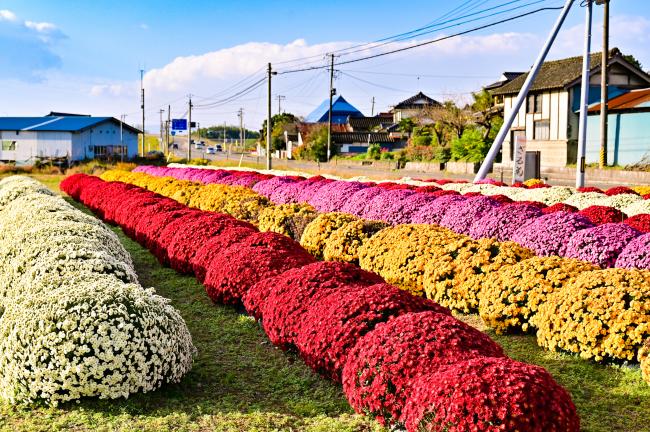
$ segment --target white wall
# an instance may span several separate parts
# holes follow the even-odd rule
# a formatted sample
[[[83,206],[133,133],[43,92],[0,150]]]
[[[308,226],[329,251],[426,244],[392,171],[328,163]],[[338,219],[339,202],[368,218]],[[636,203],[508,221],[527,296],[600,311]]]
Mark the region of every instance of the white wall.
[[[72,134],[72,160],[92,159],[94,156],[94,146],[120,146],[120,124],[104,123],[93,128],[85,130],[81,132]],[[124,128],[123,131],[123,143],[128,149],[127,153],[129,158],[137,156],[138,152],[138,135]]]

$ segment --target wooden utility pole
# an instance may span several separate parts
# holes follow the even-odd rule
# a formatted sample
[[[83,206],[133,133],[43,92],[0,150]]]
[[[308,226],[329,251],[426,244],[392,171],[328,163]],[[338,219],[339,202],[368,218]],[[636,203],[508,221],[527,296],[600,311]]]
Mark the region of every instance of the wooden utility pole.
[[[163,114],[165,111],[164,109],[160,109],[159,111],[160,119],[160,143],[161,151],[164,144],[164,131]]]
[[[240,129],[239,140],[240,146],[242,153],[244,150],[244,143],[243,122],[243,108],[238,109],[238,116],[240,123]]]
[[[141,81],[141,99],[142,121],[142,137],[141,152],[141,156],[144,157],[145,153],[145,91],[143,85],[143,81],[144,69],[140,69]]]
[[[278,114],[280,114],[282,113],[281,106],[281,101],[286,99],[286,96],[281,95],[277,95],[276,97],[278,101]]]
[[[330,70],[330,78],[329,101],[328,124],[328,130],[327,153],[327,161],[329,161],[331,157],[331,151],[332,121],[332,117],[333,97],[335,93],[335,90],[333,86],[334,76],[334,54],[330,54],[331,61]]]
[[[608,138],[608,69],[609,47],[609,0],[600,0],[604,7],[603,28],[603,46],[601,72],[601,111],[600,115],[601,137],[601,143],[599,163],[600,168],[607,166]]]
[[[371,112],[371,116],[374,116],[375,99],[375,98],[373,95],[371,102],[372,104]]]
[[[270,61],[268,64],[268,74],[267,78],[268,82],[267,97],[267,122],[266,145],[266,170],[272,170],[271,153],[271,136],[272,128],[271,124],[272,114],[271,108],[272,102],[272,67]]]
[[[171,108],[169,104],[168,107],[167,114],[166,135],[166,147],[165,154],[169,154],[170,142],[170,138],[171,118]]]

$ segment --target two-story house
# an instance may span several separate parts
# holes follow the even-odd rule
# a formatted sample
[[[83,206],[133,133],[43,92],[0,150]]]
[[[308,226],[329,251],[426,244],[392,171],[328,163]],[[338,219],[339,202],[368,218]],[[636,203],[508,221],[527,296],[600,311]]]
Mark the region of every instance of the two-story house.
[[[580,90],[582,71],[582,56],[544,62],[531,88],[526,102],[522,106],[515,119],[509,135],[502,148],[502,164],[512,165],[514,149],[514,140],[517,135],[524,135],[527,139],[527,151],[540,151],[540,165],[545,166],[563,166],[576,163],[579,116]],[[650,76],[646,73],[625,59],[619,50],[615,48],[610,51],[608,73],[608,86],[610,99],[632,90],[650,86]],[[494,97],[496,106],[503,109],[504,116],[510,115],[515,100],[528,75],[527,73],[518,76],[506,84],[491,91]],[[600,98],[601,62],[601,53],[595,53],[591,55],[589,104],[598,102]]]

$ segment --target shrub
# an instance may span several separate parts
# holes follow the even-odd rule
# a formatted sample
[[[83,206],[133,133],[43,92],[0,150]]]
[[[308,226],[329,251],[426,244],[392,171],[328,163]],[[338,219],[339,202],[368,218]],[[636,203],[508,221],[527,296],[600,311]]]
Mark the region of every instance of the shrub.
[[[202,243],[191,261],[192,269],[198,281],[202,283],[204,282],[208,268],[217,255],[226,249],[248,237],[258,232],[256,229],[246,226],[236,226],[222,232],[218,235],[209,239]]]
[[[323,250],[323,258],[328,261],[338,261],[358,264],[359,258],[359,249],[365,242],[382,229],[388,226],[386,223],[379,221],[358,220],[347,223],[335,231],[326,239],[325,246]]]
[[[506,358],[489,357],[470,359],[434,373],[419,376],[413,383],[411,393],[407,401],[402,418],[408,431],[479,431],[483,432],[510,431],[545,432],[579,432],[579,416],[569,394],[555,382],[549,373],[541,367],[525,364]]]
[[[449,194],[437,197],[437,199],[430,203],[424,205],[412,214],[412,223],[421,224],[430,224],[439,225],[447,210],[453,205],[465,201],[466,198],[458,194],[448,193]]]
[[[556,212],[548,214],[523,224],[512,236],[512,240],[536,252],[536,254],[543,256],[549,256],[553,255],[564,256],[566,252],[567,244],[566,239],[570,237],[574,232],[594,226],[586,217],[578,214],[563,212]]]
[[[512,242],[499,242],[489,239],[472,240],[467,238],[449,244],[444,248],[438,249],[424,267],[424,289],[427,297],[453,310],[457,310],[467,313],[475,311],[478,307],[478,297],[483,283],[487,275],[493,272],[500,271],[502,267],[514,264],[522,260],[533,256],[533,252]]]
[[[423,281],[425,266],[432,258],[436,250],[444,247],[446,243],[458,239],[459,235],[452,232],[445,228],[431,225],[399,225],[397,226],[383,229],[363,244],[359,249],[359,263],[362,269],[374,272],[382,276],[388,282],[399,286],[415,295],[423,295]]]
[[[295,241],[283,235],[275,233],[257,233],[247,236],[229,248],[222,251],[215,255],[208,265],[204,282],[206,292],[213,302],[227,304],[240,304],[243,296],[253,284],[261,280],[269,278],[290,269],[303,266],[314,262],[314,258],[310,255]]]
[[[650,214],[637,214],[637,215],[627,218],[624,223],[641,232],[646,233],[650,233]]]
[[[416,297],[393,286],[382,284],[339,290],[329,293],[312,302],[302,318],[300,327],[297,332],[296,347],[308,366],[337,382],[341,382],[341,375],[349,352],[364,335],[373,330],[377,324],[388,321],[406,313],[429,311],[449,314],[447,310],[428,300]]]
[[[564,203],[557,203],[542,209],[542,213],[547,214],[558,212],[561,212],[574,213],[579,211],[578,208]]]
[[[608,223],[615,223],[624,221],[626,219],[626,215],[618,209],[611,207],[594,205],[596,206],[590,206],[583,209],[578,212],[580,214],[587,217],[594,225],[600,225]]]
[[[613,269],[584,272],[579,275],[562,289],[548,296],[546,302],[540,306],[537,317],[535,321],[538,327],[537,338],[539,345],[554,351],[561,350],[577,353],[584,358],[599,361],[605,358],[632,360],[641,344],[650,334],[650,315],[647,310],[650,303],[650,272],[639,270]]]
[[[381,324],[361,338],[347,356],[347,361],[343,370],[343,388],[349,402],[356,411],[372,415],[384,425],[392,425],[398,422],[403,408],[411,390],[411,381],[422,374],[431,373],[458,362],[480,357],[504,357],[502,349],[482,332],[448,315],[428,311],[419,313],[407,313]]]
[[[468,198],[464,201],[451,204],[440,221],[440,225],[444,226],[455,232],[463,234],[469,234],[470,228],[474,221],[480,218],[493,209],[501,207],[499,203],[489,197],[481,196]]]
[[[615,267],[634,269],[634,268],[650,270],[650,233],[646,233],[630,241],[619,254],[616,260]]]
[[[326,244],[332,233],[347,224],[359,220],[355,216],[343,213],[325,213],[318,216],[306,226],[300,240],[300,244],[310,253],[318,259],[323,259],[323,254]]]
[[[350,196],[359,191],[367,187],[361,183],[346,181],[333,181],[318,189],[318,191],[307,201],[317,210],[323,213],[340,211],[341,207],[346,203]]]
[[[522,223],[541,216],[543,211],[534,206],[524,204],[522,205],[508,205],[495,207],[491,210],[487,211],[482,217],[475,219],[469,228],[468,234],[473,238],[492,238],[501,241],[510,240],[515,231],[519,228]]]
[[[299,241],[307,225],[318,216],[312,206],[305,204],[282,204],[268,207],[261,210],[258,219],[258,226],[261,232],[273,232],[286,235],[297,241]]]
[[[549,257],[535,257],[529,258],[491,273],[486,276],[479,293],[479,315],[488,327],[494,328],[497,334],[521,330],[525,332],[529,331],[531,327],[535,327],[534,320],[541,304],[545,303],[548,295],[562,288],[573,278],[583,272],[598,269],[594,265],[576,260],[553,256]]]
[[[625,224],[607,223],[599,226],[578,231],[572,234],[567,244],[566,249],[565,256],[579,259],[593,263],[603,267],[613,267],[616,260],[620,253],[628,244],[632,240],[640,235],[640,232]]]
[[[340,210],[342,212],[351,214],[359,217],[363,217],[366,207],[377,195],[385,193],[384,189],[377,187],[368,187],[359,190],[351,195],[342,206]]]

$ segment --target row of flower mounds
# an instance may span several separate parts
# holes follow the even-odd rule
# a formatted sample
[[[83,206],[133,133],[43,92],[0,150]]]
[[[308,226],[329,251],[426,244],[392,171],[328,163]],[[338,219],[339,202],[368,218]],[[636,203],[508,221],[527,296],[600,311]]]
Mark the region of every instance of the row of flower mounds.
[[[257,224],[261,230],[294,235],[304,248],[318,259],[351,262],[418,296],[424,295],[444,306],[465,313],[478,312],[484,322],[498,333],[515,332],[535,332],[539,346],[556,351],[567,351],[588,359],[622,362],[643,361],[641,346],[650,335],[650,271],[636,269],[650,266],[650,233],[640,236],[630,244],[633,248],[618,257],[631,269],[601,269],[592,264],[571,258],[534,256],[531,251],[513,242],[500,242],[491,238],[476,240],[437,225],[405,224],[385,227],[382,222],[362,220],[351,214],[338,212],[317,214],[313,208],[304,204],[274,205],[246,187],[217,184],[206,184],[124,171],[107,171],[101,178],[126,181],[205,210],[223,211]]]
[[[196,268],[203,277],[207,293],[216,301],[244,305],[251,315],[259,319],[272,342],[284,349],[295,349],[308,364],[321,374],[343,383],[344,391],[355,410],[374,416],[385,425],[405,424],[407,430],[556,431],[579,431],[579,420],[570,397],[544,369],[514,361],[506,357],[499,346],[481,332],[453,318],[446,309],[431,301],[413,296],[384,282],[382,278],[348,263],[318,262],[295,241],[276,233],[261,233],[250,225],[228,216],[188,208],[172,200],[134,186],[76,174],[62,181],[61,188],[105,219],[122,227],[127,234],[149,247],[160,260],[182,271]],[[197,225],[209,226],[198,232]]]
[[[501,241],[514,241],[542,256],[563,256],[588,261],[601,267],[617,267],[628,268],[642,261],[650,268],[650,258],[638,260],[639,244],[650,244],[650,201],[643,200],[636,191],[625,187],[610,188],[605,194],[591,191],[570,194],[570,188],[529,189],[537,195],[526,196],[527,200],[514,199],[502,194],[483,195],[479,192],[459,192],[453,189],[445,190],[435,186],[413,186],[408,184],[352,182],[315,177],[307,179],[295,176],[275,177],[254,172],[201,169],[187,169],[143,166],[134,171],[157,176],[168,175],[180,179],[212,185],[246,186],[251,188],[277,205],[308,203],[321,213],[343,212],[369,220],[381,220],[393,225],[414,223],[439,225],[476,239],[491,238]],[[481,184],[474,185],[485,193],[508,189]],[[632,205],[636,212],[630,218],[619,209]],[[510,188],[518,192],[528,189]],[[452,187],[453,183],[439,187]]]
[[[133,393],[153,391],[165,383],[178,382],[191,368],[195,351],[190,334],[182,318],[167,300],[140,286],[129,255],[111,230],[97,219],[78,210],[36,181],[27,177],[15,176],[0,180],[0,396],[9,402],[22,404],[39,403],[54,405],[87,397],[110,399],[126,397]]]

